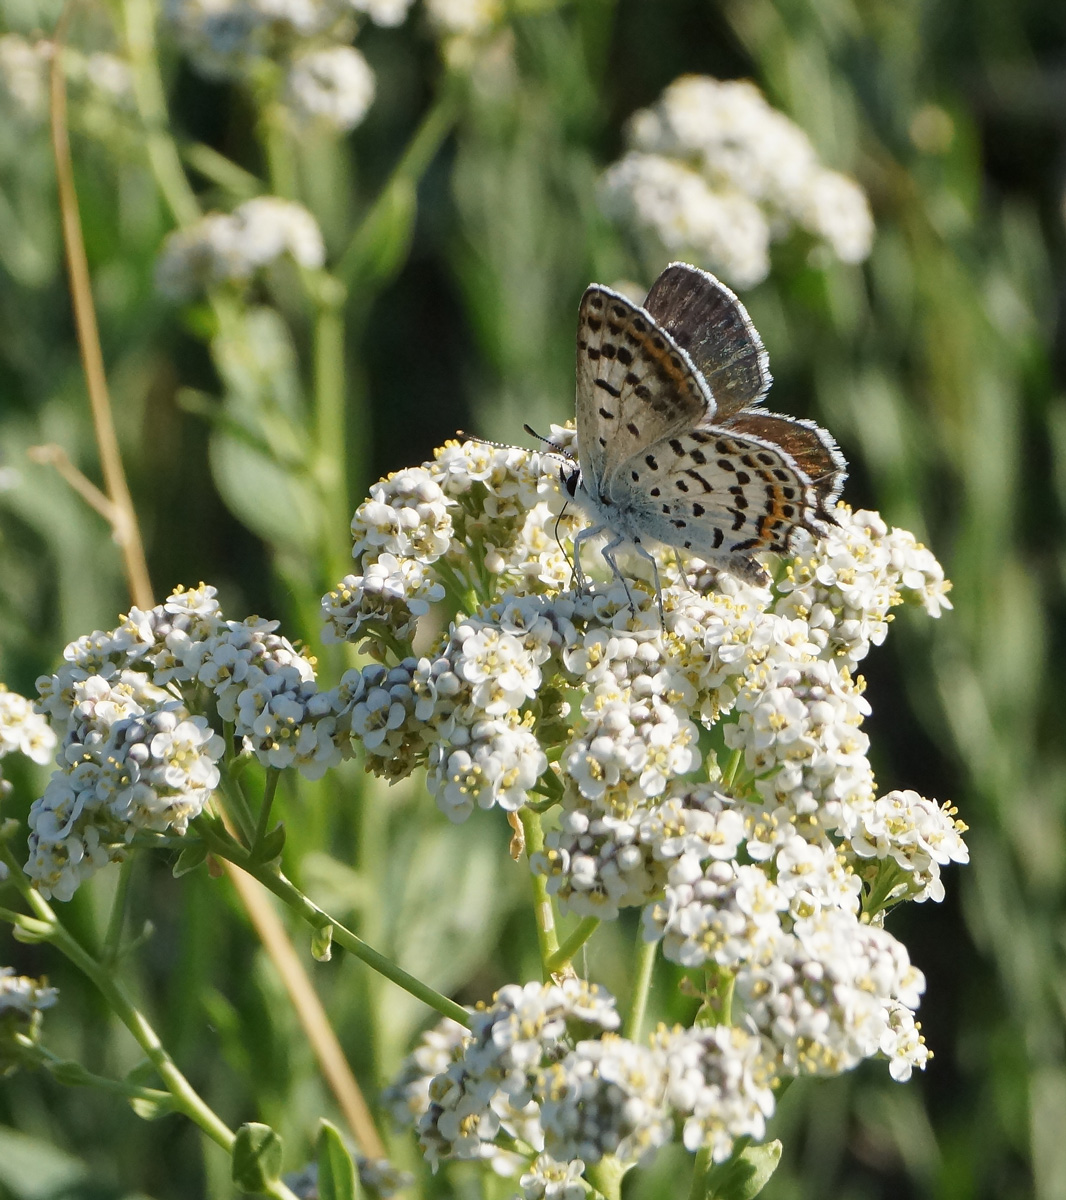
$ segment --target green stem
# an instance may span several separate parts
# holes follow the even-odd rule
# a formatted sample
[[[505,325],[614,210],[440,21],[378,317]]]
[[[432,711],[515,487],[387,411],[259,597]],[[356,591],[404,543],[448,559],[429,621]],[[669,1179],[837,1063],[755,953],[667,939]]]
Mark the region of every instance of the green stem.
[[[722,783],[724,787],[729,787],[733,784],[738,771],[743,759],[743,749],[737,749],[732,754],[722,778]]]
[[[427,112],[385,185],[358,225],[339,261],[336,274],[343,283],[350,285],[359,278],[365,262],[373,256],[380,225],[387,220],[399,194],[409,191],[420,180],[454,125],[458,115],[458,105],[455,85],[450,79],[446,79],[438,96]]]
[[[104,943],[104,956],[106,961],[113,963],[117,962],[126,913],[133,866],[133,859],[127,859],[121,864],[118,883],[113,901]]]
[[[264,792],[253,842],[253,854],[260,847],[268,830],[272,805],[280,778],[280,770],[268,767],[265,781]]]
[[[151,1025],[127,994],[112,967],[93,958],[61,923],[51,907],[29,883],[6,843],[0,849],[0,856],[7,865],[13,882],[34,913],[32,917],[7,911],[2,914],[30,941],[49,941],[95,985],[118,1017],[134,1037],[164,1083],[177,1109],[199,1126],[211,1139],[231,1154],[235,1139],[234,1133],[201,1098],[170,1057]],[[280,1200],[295,1200],[290,1190],[279,1182],[268,1187],[268,1193]]]
[[[210,824],[197,821],[197,828],[213,853],[235,864],[277,896],[310,926],[318,931],[332,925],[332,941],[438,1012],[465,1025],[469,1025],[469,1014],[465,1009],[405,971],[366,943],[335,918],[316,905],[287,879],[280,871],[270,865],[255,862],[247,850]]]
[[[176,145],[170,133],[165,93],[159,72],[155,38],[156,7],[151,0],[121,0],[134,96],[145,134],[145,144],[152,171],[174,219],[179,226],[189,226],[201,217],[200,206],[184,172]]]
[[[712,1166],[711,1147],[703,1146],[696,1154],[693,1168],[692,1179],[689,1194],[689,1200],[707,1200],[707,1179],[708,1173]]]
[[[638,942],[636,950],[637,971],[630,1003],[630,1008],[623,1029],[623,1035],[631,1040],[637,1040],[641,1037],[659,941],[647,941],[643,935],[643,926],[638,929]]]
[[[41,918],[52,923],[52,931],[48,940],[90,979],[105,998],[111,1008],[131,1032],[174,1098],[178,1109],[191,1119],[214,1141],[228,1152],[232,1151],[235,1136],[198,1095],[174,1063],[151,1026],[118,982],[113,972],[92,958],[60,924],[46,903],[38,897],[36,907]]]
[[[555,953],[551,956],[546,965],[550,973],[555,973],[563,969],[570,963],[577,952],[588,940],[601,923],[599,918],[589,916],[582,919],[576,928],[564,941]]]
[[[61,1058],[39,1043],[23,1044],[23,1049],[37,1058],[40,1066],[48,1071],[60,1082],[67,1086],[84,1086],[129,1100],[145,1100],[160,1107],[171,1106],[171,1092],[98,1075],[89,1071],[80,1064]]]
[[[231,760],[223,760],[221,772],[221,784],[227,811],[239,827],[241,834],[248,845],[254,845],[256,836],[256,823],[239,775],[232,770]]]
[[[559,946],[553,906],[547,890],[546,877],[530,872],[534,899],[534,914],[544,976],[547,980],[552,974],[551,962],[559,951]],[[544,849],[543,830],[539,815],[526,807],[518,810],[524,833],[527,861]]]
[[[180,155],[192,169],[241,202],[263,193],[266,187],[257,176],[247,171],[216,150],[202,143],[192,142],[182,144],[179,148]]]

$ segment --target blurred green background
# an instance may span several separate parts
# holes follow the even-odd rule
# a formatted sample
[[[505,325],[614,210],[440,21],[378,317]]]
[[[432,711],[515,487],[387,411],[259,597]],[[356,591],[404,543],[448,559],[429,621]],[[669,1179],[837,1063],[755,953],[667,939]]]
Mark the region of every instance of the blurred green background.
[[[775,1122],[786,1153],[767,1198],[1066,1197],[1066,926],[1064,922],[1066,759],[1061,693],[1066,609],[1066,338],[1066,8],[1060,0],[583,0],[565,5],[526,0],[479,55],[477,70],[450,78],[417,4],[402,28],[363,27],[356,42],[377,72],[378,98],[352,136],[293,139],[291,189],[320,219],[334,267],[360,227],[344,308],[346,514],[317,485],[313,362],[321,312],[285,273],[252,297],[259,309],[227,342],[207,305],[181,310],[154,293],[153,262],[174,218],[149,167],[136,113],[97,117],[72,101],[72,152],[116,419],[158,597],[176,584],[215,583],[228,616],[278,616],[287,635],[318,645],[317,598],[345,568],[347,516],[378,474],[421,461],[459,427],[507,441],[572,414],[576,301],[589,281],[651,280],[595,206],[595,178],[621,152],[623,121],[683,72],[751,79],[809,134],[826,164],[855,176],[869,193],[878,235],[866,265],[816,267],[789,242],[776,249],[771,278],[743,296],[772,356],[774,409],[815,418],[835,433],[853,468],[843,497],[919,534],[953,578],[955,611],[936,624],[908,611],[865,665],[878,783],[954,800],[971,828],[972,867],[947,872],[948,901],[894,914],[892,926],[929,979],[921,1020],[936,1057],[924,1077],[893,1085],[883,1064],[788,1091]],[[67,290],[48,130],[0,113],[0,680],[26,695],[74,636],[111,625],[130,603],[109,529],[26,449],[56,441],[91,479],[100,480]],[[451,828],[415,782],[387,790],[353,767],[284,795],[288,867],[312,895],[436,987],[468,1003],[538,971],[525,868],[506,857],[507,828],[496,812]],[[319,1114],[336,1115],[279,985],[226,882],[198,874],[173,881],[164,862],[137,862],[133,908],[153,923],[131,976],[175,1058],[228,1122],[268,1120],[286,1136],[289,1168],[306,1158]],[[20,1198],[227,1195],[226,1163],[179,1117],[144,1124],[125,1105],[22,1074],[0,1085],[0,1195]],[[268,122],[246,88],[198,76],[163,30],[159,41],[174,134],[189,164],[225,154],[249,176],[189,169],[203,208],[230,208],[274,172]],[[312,971],[361,1083],[374,1099],[430,1014],[340,954]],[[61,961],[8,939],[0,961],[53,978],[63,996],[45,1024],[48,1045],[108,1075],[135,1064],[132,1043]],[[70,27],[72,45],[120,51],[134,0],[103,7],[84,2]],[[601,931],[587,953],[588,972],[623,996],[634,922]],[[63,910],[87,941],[99,939],[115,878],[106,872]],[[2,0],[1,29],[29,35],[54,28],[58,4]],[[683,1154],[665,1154],[626,1195],[677,1195],[688,1179]],[[422,1181],[428,1195],[480,1196],[481,1175],[458,1167]],[[655,1017],[688,1013],[665,968],[652,995]],[[22,816],[43,778],[4,762],[17,787],[8,810]],[[344,667],[336,649],[319,654],[328,681]],[[414,1168],[413,1140],[395,1139],[396,1160]],[[419,129],[418,154],[394,170]]]

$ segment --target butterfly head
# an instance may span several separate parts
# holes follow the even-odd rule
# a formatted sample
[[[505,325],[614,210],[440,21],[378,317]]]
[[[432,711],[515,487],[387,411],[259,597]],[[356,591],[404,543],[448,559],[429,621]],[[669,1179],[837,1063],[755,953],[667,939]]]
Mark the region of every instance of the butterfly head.
[[[559,472],[560,484],[563,491],[574,501],[577,497],[578,491],[582,486],[582,474],[579,464],[565,464],[560,466]]]

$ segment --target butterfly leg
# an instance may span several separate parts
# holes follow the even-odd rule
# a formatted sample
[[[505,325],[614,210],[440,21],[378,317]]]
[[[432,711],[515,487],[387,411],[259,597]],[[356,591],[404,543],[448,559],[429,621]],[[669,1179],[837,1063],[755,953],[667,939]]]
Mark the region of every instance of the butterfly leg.
[[[579,531],[573,538],[572,546],[573,550],[574,581],[577,592],[581,593],[586,590],[587,580],[580,559],[580,550],[582,543],[604,532],[607,527],[603,525],[589,526]]]
[[[609,566],[615,579],[622,584],[626,594],[631,612],[636,613],[636,606],[626,578],[618,566],[613,552],[631,540],[619,532],[601,549],[602,556]]]
[[[656,592],[657,603],[662,627],[665,628],[665,619],[662,592],[657,563],[654,557],[638,540],[633,543],[638,552],[651,563]]]
[[[691,589],[692,586],[689,580],[682,560],[679,551],[675,550],[675,559],[680,577],[682,582],[686,588]]]

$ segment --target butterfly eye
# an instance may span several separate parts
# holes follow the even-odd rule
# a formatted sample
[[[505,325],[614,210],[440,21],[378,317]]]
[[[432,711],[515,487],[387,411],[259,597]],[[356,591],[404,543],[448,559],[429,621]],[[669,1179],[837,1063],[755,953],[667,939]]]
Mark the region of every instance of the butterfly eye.
[[[575,497],[580,480],[580,469],[574,468],[568,471],[566,467],[560,467],[560,482],[562,487],[572,500]]]

